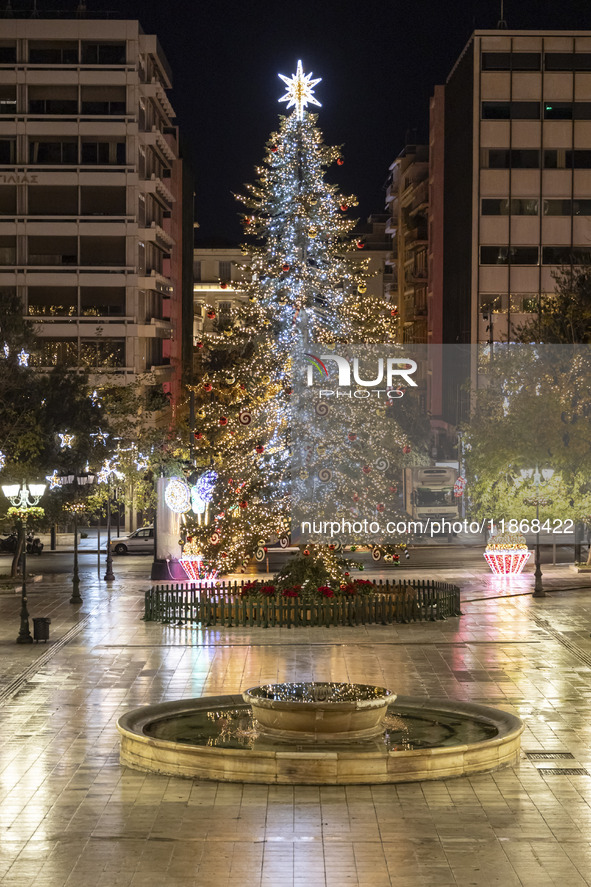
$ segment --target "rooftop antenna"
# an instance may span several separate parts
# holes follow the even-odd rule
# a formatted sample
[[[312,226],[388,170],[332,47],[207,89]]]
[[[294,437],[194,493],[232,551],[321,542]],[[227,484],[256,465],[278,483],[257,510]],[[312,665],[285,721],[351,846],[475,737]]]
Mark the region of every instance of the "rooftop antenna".
[[[504,17],[504,0],[500,0],[500,18],[497,24],[497,29],[507,29],[507,23]]]

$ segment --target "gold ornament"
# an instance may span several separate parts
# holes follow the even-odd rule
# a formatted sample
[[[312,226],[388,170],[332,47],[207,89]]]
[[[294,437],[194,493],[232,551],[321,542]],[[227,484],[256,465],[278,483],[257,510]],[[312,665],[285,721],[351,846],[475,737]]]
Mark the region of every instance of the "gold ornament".
[[[196,416],[201,419],[205,418],[206,416],[206,411],[203,409],[201,409],[196,412]]]
[[[309,233],[310,238],[315,239],[318,233],[317,229],[312,227],[313,228],[310,228],[308,233]]]
[[[299,475],[300,479],[305,480],[309,477],[309,473],[306,468],[302,468],[300,471]]]
[[[326,452],[326,447],[324,444],[320,443],[321,444],[318,444],[316,448],[317,454],[321,456],[325,454]]]
[[[359,293],[363,294],[367,291],[367,287],[366,284],[362,283],[363,284],[359,284],[357,288]]]
[[[271,380],[269,376],[267,375],[266,375],[262,377],[261,382],[262,384],[266,386],[270,384]]]
[[[316,198],[311,198],[309,199],[309,203],[312,207],[313,206],[317,205],[318,201]]]

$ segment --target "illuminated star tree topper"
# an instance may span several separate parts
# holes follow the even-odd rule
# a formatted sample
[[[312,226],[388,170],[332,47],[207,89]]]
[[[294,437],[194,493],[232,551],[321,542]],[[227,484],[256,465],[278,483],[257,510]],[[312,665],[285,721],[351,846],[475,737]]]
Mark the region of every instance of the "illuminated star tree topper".
[[[287,93],[278,100],[281,102],[287,102],[287,108],[295,107],[296,111],[296,117],[299,121],[303,119],[303,110],[309,103],[321,107],[321,103],[314,97],[314,87],[321,81],[321,77],[312,81],[312,73],[305,75],[304,76],[301,59],[297,64],[296,74],[292,75],[291,78],[281,74],[278,75],[287,86]]]

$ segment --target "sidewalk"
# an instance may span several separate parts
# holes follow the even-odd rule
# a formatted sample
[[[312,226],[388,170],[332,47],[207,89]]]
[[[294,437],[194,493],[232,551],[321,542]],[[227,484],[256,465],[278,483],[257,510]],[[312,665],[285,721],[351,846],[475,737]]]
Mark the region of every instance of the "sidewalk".
[[[89,568],[81,571],[82,606],[69,605],[70,577],[50,576],[30,589],[29,611],[52,617],[50,644],[17,646],[19,597],[0,597],[0,713],[0,887],[302,887],[587,887],[591,886],[590,776],[549,774],[548,766],[591,771],[591,734],[588,717],[591,700],[591,579],[548,566],[543,576],[550,593],[543,600],[530,597],[534,578],[529,574],[504,583],[484,571],[429,571],[429,576],[461,584],[463,616],[442,622],[403,625],[291,629],[206,628],[143,623],[143,592],[148,582],[120,573],[110,589]],[[149,702],[241,691],[250,686],[280,680],[327,680],[387,685],[399,693],[479,701],[515,713],[526,723],[520,765],[482,776],[400,786],[294,787],[206,783],[131,771],[120,766],[115,722],[122,712]],[[525,751],[558,751],[574,755],[569,761],[533,762]]]

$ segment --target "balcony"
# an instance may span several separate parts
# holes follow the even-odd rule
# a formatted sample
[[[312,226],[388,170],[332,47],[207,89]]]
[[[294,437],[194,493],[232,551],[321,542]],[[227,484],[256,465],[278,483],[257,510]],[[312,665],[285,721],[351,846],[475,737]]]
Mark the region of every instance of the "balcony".
[[[173,237],[166,232],[163,228],[153,221],[149,227],[142,227],[138,228],[138,237],[145,242],[151,242],[164,252],[168,253],[174,247],[176,242]]]
[[[157,148],[164,157],[172,164],[177,158],[176,154],[165,135],[154,125],[150,131],[141,131],[137,134],[141,145]]]
[[[172,193],[164,183],[163,180],[152,173],[150,179],[140,179],[139,184],[139,189],[147,193],[158,193],[168,204],[170,207],[176,201]]]

